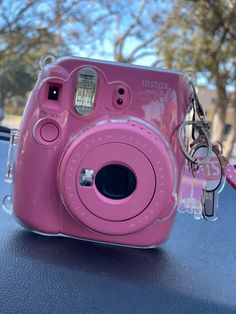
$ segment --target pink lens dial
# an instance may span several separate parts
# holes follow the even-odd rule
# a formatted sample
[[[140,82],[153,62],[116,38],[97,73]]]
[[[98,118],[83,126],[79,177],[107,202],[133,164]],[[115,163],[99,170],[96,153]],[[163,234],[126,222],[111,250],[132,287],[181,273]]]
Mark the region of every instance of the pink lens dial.
[[[147,126],[139,122],[120,122],[116,121],[97,125],[78,135],[69,146],[62,157],[59,169],[58,180],[63,203],[71,215],[89,228],[102,233],[113,235],[122,235],[132,233],[142,229],[154,222],[160,218],[166,217],[173,211],[173,196],[175,192],[175,175],[173,162],[171,156],[171,152],[162,135],[154,131]],[[112,199],[101,194],[98,190],[95,183],[96,175],[105,165],[118,164],[130,169],[135,176],[137,184],[132,194],[127,197],[120,199]],[[93,184],[86,186],[81,185],[80,181],[81,175],[84,169],[89,169],[94,175],[94,180]]]

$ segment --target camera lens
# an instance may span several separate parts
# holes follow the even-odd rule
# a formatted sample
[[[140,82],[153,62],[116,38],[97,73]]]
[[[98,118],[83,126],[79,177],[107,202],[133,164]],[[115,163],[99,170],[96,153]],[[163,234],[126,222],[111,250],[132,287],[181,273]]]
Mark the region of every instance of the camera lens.
[[[122,165],[116,164],[112,164],[106,166],[99,170],[96,176],[95,181],[96,186],[99,192],[106,197],[112,199],[123,199],[127,197],[132,194],[136,187],[136,179],[134,174],[131,170],[126,167]]]
[[[118,105],[122,105],[123,103],[123,101],[120,97],[118,100],[117,98],[117,103]]]
[[[125,91],[123,88],[119,88],[118,91],[119,94],[122,95],[126,92]]]

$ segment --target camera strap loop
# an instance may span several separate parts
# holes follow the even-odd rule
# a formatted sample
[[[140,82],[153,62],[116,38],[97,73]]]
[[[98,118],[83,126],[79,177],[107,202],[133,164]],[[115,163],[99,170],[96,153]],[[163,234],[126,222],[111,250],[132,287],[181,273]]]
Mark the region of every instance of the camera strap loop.
[[[205,112],[198,98],[192,79],[187,76],[186,79],[189,86],[189,94],[190,112],[192,112],[192,118],[182,123],[178,130],[178,138],[181,149],[188,162],[185,167],[185,171],[182,177],[182,189],[179,208],[182,210],[188,208],[193,209],[195,219],[199,219],[200,216],[207,220],[212,221],[216,220],[218,215],[218,197],[224,186],[226,179],[235,190],[236,188],[236,170],[223,155],[223,151],[221,143],[211,143],[211,124],[206,118]]]
[[[211,155],[212,146],[208,130],[203,125],[201,121],[184,121],[180,126],[178,132],[178,137],[181,148],[184,155],[189,162],[191,164],[195,164],[197,170],[199,165],[207,163]],[[203,146],[207,147],[207,150],[205,158],[199,159],[195,157],[194,156],[195,147],[200,147],[198,146]],[[186,144],[186,140],[189,141],[185,134],[186,130],[188,126],[192,127],[192,133],[194,137],[194,138],[193,142],[188,145]],[[198,134],[196,138],[196,133],[198,133]],[[194,168],[194,165],[192,165],[192,168]]]
[[[188,161],[191,169],[193,173],[198,170],[199,166],[208,162],[211,156],[212,147],[211,138],[211,123],[206,119],[206,115],[202,105],[199,100],[194,84],[195,78],[194,74],[190,71],[185,71],[184,74],[185,79],[189,87],[189,101],[190,105],[189,107],[192,112],[192,119],[184,122],[180,126],[178,132],[178,137],[181,148],[184,155]],[[194,156],[195,150],[201,146],[206,147],[206,155],[200,159]],[[186,132],[187,127],[191,129],[191,136],[188,131]]]

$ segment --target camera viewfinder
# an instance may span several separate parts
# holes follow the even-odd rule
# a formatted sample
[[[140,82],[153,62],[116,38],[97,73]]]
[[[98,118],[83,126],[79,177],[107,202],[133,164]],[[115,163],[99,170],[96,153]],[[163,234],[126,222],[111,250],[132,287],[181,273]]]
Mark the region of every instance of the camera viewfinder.
[[[48,97],[49,100],[58,100],[59,92],[59,87],[55,86],[49,86]]]

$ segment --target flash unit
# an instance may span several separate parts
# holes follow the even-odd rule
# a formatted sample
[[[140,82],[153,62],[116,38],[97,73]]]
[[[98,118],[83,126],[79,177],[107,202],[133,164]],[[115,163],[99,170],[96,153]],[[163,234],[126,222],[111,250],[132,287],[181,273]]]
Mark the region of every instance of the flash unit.
[[[79,114],[83,115],[87,115],[91,113],[94,107],[95,103],[95,96],[97,87],[98,77],[97,73],[93,68],[87,67],[83,67],[78,73],[77,81],[77,85],[75,101],[75,109]]]

